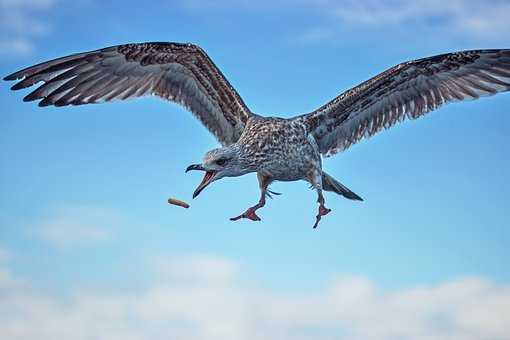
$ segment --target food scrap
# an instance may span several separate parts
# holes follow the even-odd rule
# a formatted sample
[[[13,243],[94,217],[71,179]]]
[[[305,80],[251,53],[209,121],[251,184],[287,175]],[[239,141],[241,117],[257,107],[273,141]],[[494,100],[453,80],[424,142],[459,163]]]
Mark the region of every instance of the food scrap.
[[[169,204],[176,205],[185,208],[189,208],[190,206],[186,202],[173,198],[169,198],[168,201]]]

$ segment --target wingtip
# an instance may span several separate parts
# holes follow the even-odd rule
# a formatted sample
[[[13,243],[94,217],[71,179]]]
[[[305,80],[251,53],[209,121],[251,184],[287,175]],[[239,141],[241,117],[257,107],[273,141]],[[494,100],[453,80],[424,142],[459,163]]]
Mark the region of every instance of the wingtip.
[[[24,96],[23,101],[25,102],[29,102],[34,101],[42,98],[40,98],[40,97],[36,95],[32,92],[32,93],[27,94],[29,95]]]
[[[344,197],[345,197],[352,200],[360,201],[364,201],[364,199],[362,198],[357,194],[349,190],[350,191],[344,194],[343,193]]]
[[[354,192],[353,195],[346,197],[352,200],[362,201],[362,202],[365,200],[356,194]]]
[[[19,75],[18,72],[11,74],[4,77],[3,78],[4,81],[10,81],[23,80],[21,79],[25,77]],[[24,82],[22,81],[18,81],[20,82],[15,83],[10,89],[14,91],[28,87],[22,83]]]
[[[12,81],[17,80],[21,78],[20,73],[19,71],[8,75],[4,77],[3,78],[4,81]]]
[[[12,91],[16,91],[27,87],[22,84],[22,82],[19,82],[15,84],[10,88]],[[5,81],[5,78],[4,79]]]
[[[49,106],[54,104],[50,103],[52,102],[46,101],[44,99],[38,102],[38,104],[39,107],[44,107]]]

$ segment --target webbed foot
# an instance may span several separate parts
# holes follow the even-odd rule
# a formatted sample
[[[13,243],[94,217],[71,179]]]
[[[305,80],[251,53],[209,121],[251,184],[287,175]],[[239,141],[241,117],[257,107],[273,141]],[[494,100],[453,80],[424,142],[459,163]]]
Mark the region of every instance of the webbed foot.
[[[238,216],[230,218],[231,221],[236,221],[243,218],[249,219],[253,221],[260,221],[261,219],[256,214],[256,209],[252,207],[248,209],[244,212],[244,213]]]
[[[326,208],[323,204],[320,204],[319,207],[318,213],[316,217],[316,221],[313,227],[314,229],[317,228],[318,225],[321,219],[321,217],[327,215],[330,211],[331,213],[331,209]]]

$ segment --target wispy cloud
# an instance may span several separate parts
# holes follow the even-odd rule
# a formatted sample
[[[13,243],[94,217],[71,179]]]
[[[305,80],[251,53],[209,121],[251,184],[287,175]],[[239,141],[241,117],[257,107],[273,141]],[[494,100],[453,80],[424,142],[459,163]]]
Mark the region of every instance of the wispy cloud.
[[[0,247],[0,264],[4,264],[8,262],[9,261],[11,257],[10,253],[7,249]]]
[[[497,285],[477,278],[455,280],[432,286],[398,290],[389,292],[380,290],[368,279],[349,276],[338,276],[323,286],[312,291],[292,293],[275,289],[261,288],[259,283],[242,281],[242,268],[235,262],[224,258],[201,256],[166,258],[171,264],[164,269],[166,275],[152,281],[142,290],[104,291],[76,291],[69,296],[59,297],[44,293],[33,284],[30,290],[25,286],[0,286],[0,327],[3,338],[25,340],[65,338],[71,340],[91,339],[219,339],[225,340],[234,339],[365,339],[443,339],[447,340],[505,339],[510,331],[510,287]],[[225,274],[219,279],[213,272],[217,269]]]
[[[384,1],[368,0],[363,1],[347,0],[338,2],[334,1],[322,2],[324,16],[329,18],[331,23],[328,27],[331,35],[335,33],[339,36],[346,28],[359,33],[370,33],[375,37],[386,34],[394,35],[400,40],[407,32],[414,40],[418,35],[422,41],[434,41],[438,43],[455,40],[480,43],[496,43],[502,41],[507,41],[510,24],[508,20],[510,13],[510,3],[505,0],[453,0],[449,1],[437,0],[424,0],[408,1],[402,0]]]
[[[27,38],[15,38],[8,40],[9,39],[4,40],[0,40],[0,55],[5,55],[5,56],[9,55],[13,56],[18,55],[30,55],[33,51],[33,47],[32,43]]]
[[[456,30],[460,33],[482,35],[493,35],[508,34],[510,25],[507,19],[510,12],[510,3],[506,1],[494,0],[490,1],[482,0],[453,0],[449,1],[435,0],[417,0],[412,2],[401,0],[387,1],[383,2],[371,0],[363,1],[348,0],[332,6],[331,14],[339,18],[345,24],[361,26],[366,25],[381,27],[408,24],[419,24],[439,28]]]
[[[402,32],[420,32],[412,35],[415,40],[418,35],[422,40],[426,37],[431,37],[438,41],[461,39],[465,41],[487,42],[491,43],[501,41],[507,38],[510,27],[509,17],[510,13],[510,3],[506,0],[417,0],[413,1],[399,0],[384,1],[370,0],[247,0],[240,1],[226,0],[212,2],[203,0],[184,1],[180,3],[195,10],[254,10],[279,12],[283,14],[287,11],[300,9],[308,11],[310,16],[319,16],[323,20],[312,20],[318,25],[297,33],[296,42],[304,44],[308,44],[327,41],[332,41],[351,36],[358,37],[364,32],[368,34],[363,39],[372,36],[376,39],[382,34],[394,34],[396,29]]]
[[[34,51],[33,38],[49,33],[50,28],[49,24],[44,20],[37,18],[36,14],[44,13],[53,8],[56,4],[57,0],[0,0],[0,56],[8,56],[15,57],[21,55],[29,55]]]
[[[17,281],[11,273],[9,267],[12,256],[9,250],[0,246],[0,297],[2,289],[11,288],[15,286],[20,287],[21,282]]]
[[[174,256],[170,257],[164,256],[160,256],[152,257],[150,261],[152,270],[164,280],[193,283],[198,282],[207,282],[211,283],[216,282],[223,283],[231,281],[235,276],[238,270],[237,264],[220,257],[195,255],[182,257]]]
[[[71,207],[62,209],[50,216],[38,222],[34,229],[35,233],[43,240],[57,247],[66,247],[106,241],[111,240],[114,235],[114,231],[118,226],[121,220],[112,212],[104,209],[85,207]]]

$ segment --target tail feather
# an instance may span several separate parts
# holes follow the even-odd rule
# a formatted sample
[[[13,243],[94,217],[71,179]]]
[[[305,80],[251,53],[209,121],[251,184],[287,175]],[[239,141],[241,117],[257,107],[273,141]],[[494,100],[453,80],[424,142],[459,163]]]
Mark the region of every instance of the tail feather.
[[[356,200],[363,201],[363,199],[329,175],[323,171],[322,176],[322,185],[324,190],[334,192],[347,198],[352,200]]]

